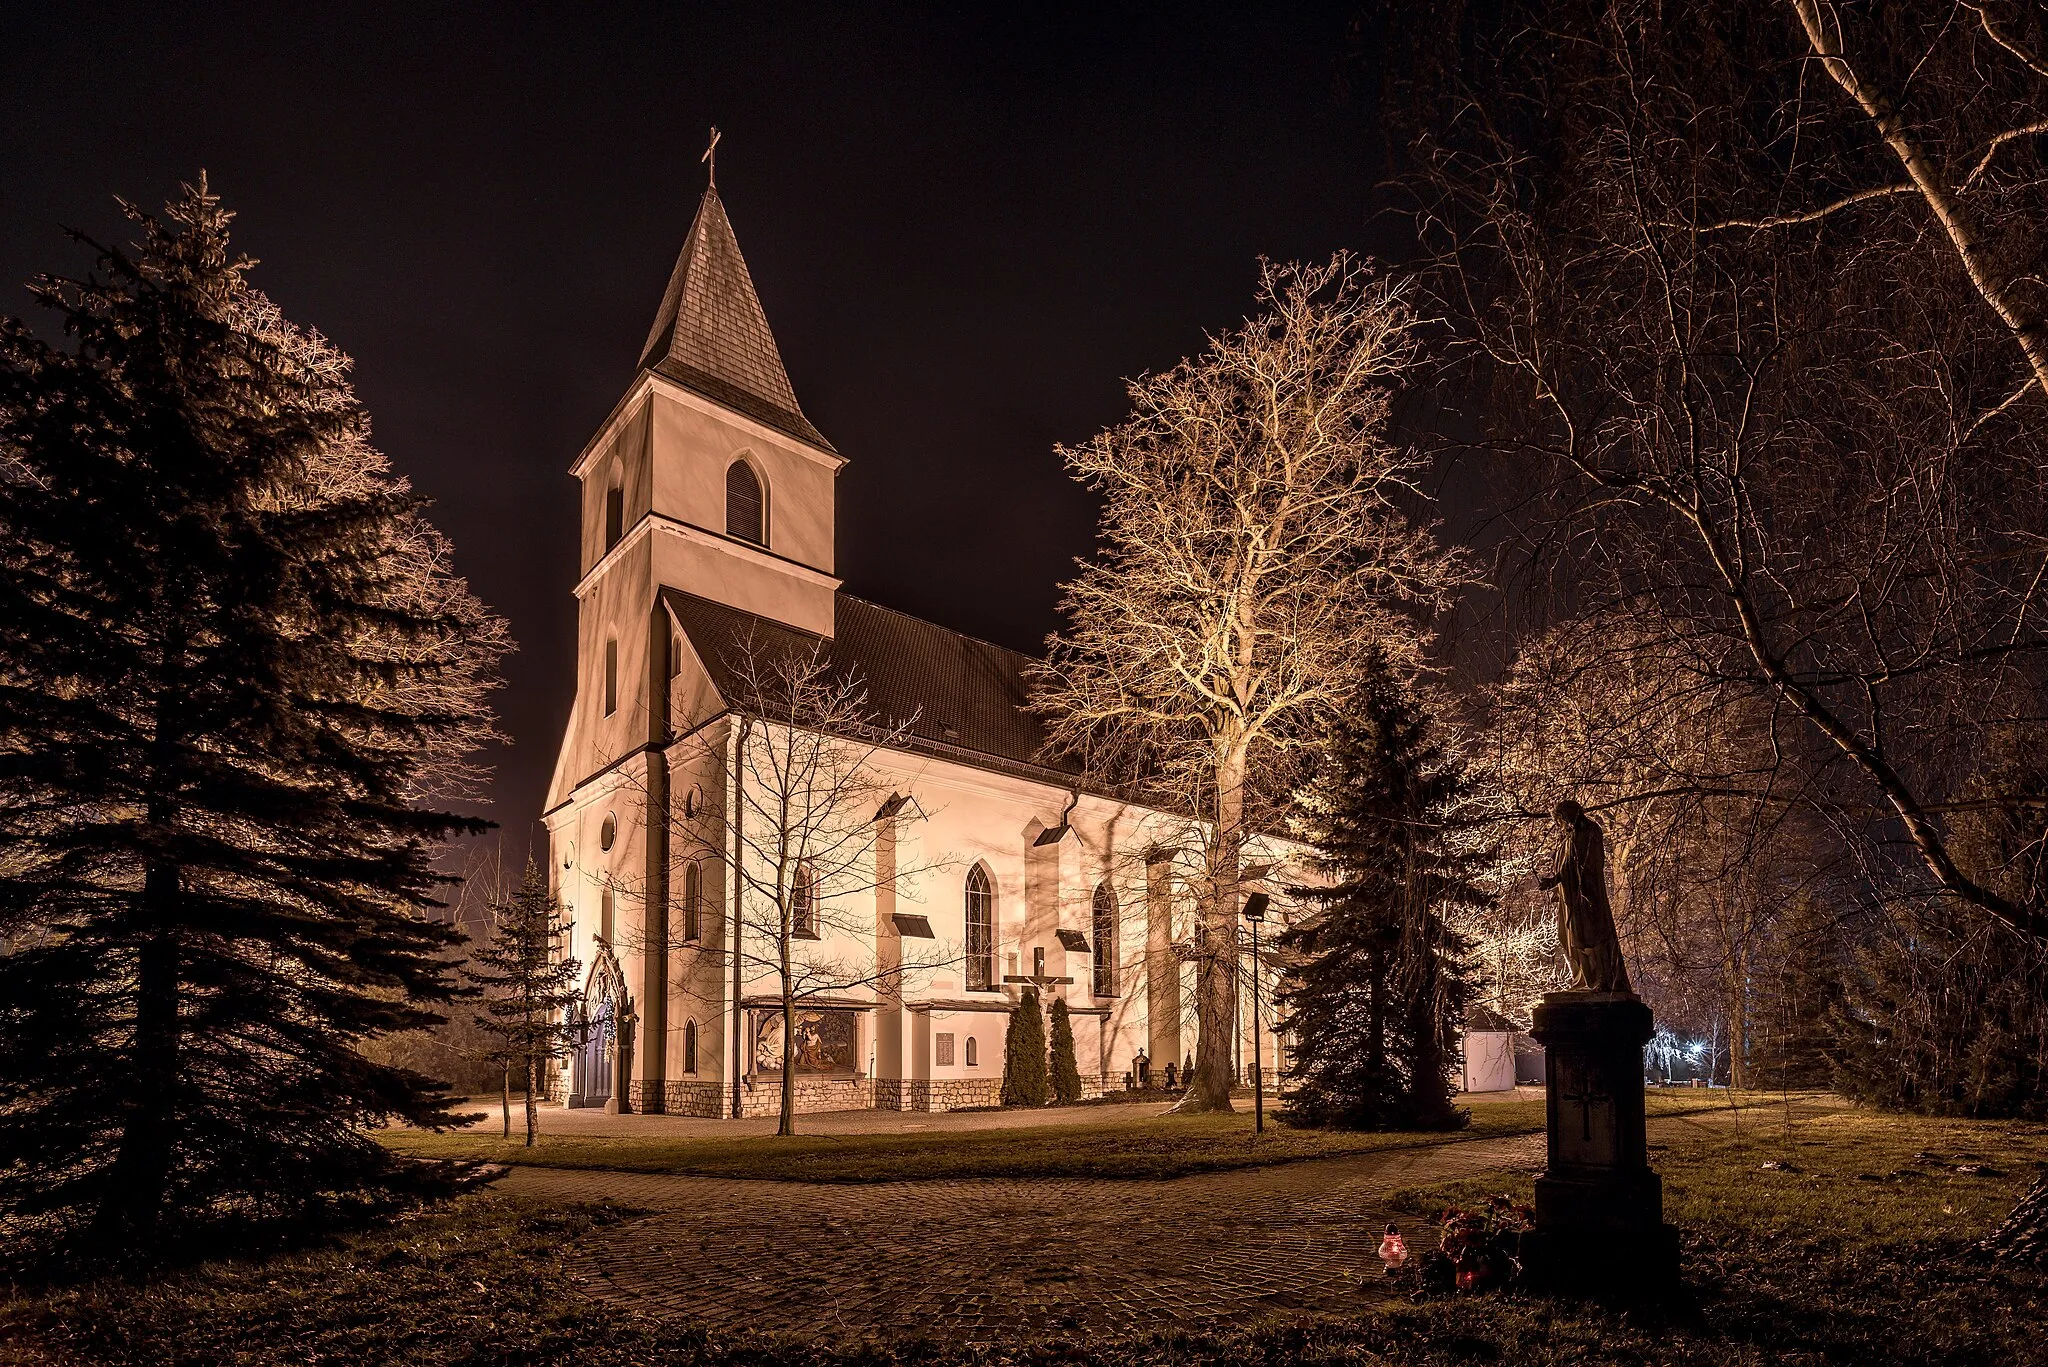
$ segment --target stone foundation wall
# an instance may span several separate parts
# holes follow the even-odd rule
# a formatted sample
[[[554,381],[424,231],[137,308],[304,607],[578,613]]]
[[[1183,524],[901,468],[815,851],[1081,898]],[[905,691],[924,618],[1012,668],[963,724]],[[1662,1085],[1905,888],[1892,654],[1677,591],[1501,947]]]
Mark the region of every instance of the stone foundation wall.
[[[835,1111],[871,1109],[875,1108],[875,1082],[864,1078],[799,1078],[795,1085],[796,1096],[795,1113],[800,1114]],[[781,1087],[779,1080],[756,1078],[751,1087],[742,1090],[742,1109],[745,1116],[774,1116],[780,1112]],[[729,1109],[719,1114],[729,1114]]]
[[[912,1079],[881,1081],[876,1082],[876,1109],[924,1112],[943,1111],[976,1106],[993,1106],[1000,1103],[1001,1078],[930,1080]]]
[[[729,1095],[722,1083],[697,1080],[670,1080],[661,1084],[657,1106],[651,1106],[649,1102],[657,1099],[655,1092],[643,1080],[631,1083],[629,1098],[634,1111],[645,1113],[656,1111],[665,1114],[701,1118],[722,1118],[729,1114]]]

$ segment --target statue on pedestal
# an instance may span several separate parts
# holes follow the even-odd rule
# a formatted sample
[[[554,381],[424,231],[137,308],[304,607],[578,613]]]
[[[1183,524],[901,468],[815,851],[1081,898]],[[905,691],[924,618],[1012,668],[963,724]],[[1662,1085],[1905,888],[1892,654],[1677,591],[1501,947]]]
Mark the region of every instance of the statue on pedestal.
[[[1563,849],[1555,872],[1539,882],[1542,889],[1557,888],[1560,940],[1573,974],[1571,991],[1632,993],[1606,889],[1603,832],[1578,803],[1567,799],[1558,803],[1553,814],[1566,833]]]
[[[1648,1164],[1641,1050],[1655,1032],[1651,1010],[1631,990],[1607,894],[1603,832],[1578,803],[1566,799],[1554,809],[1566,837],[1558,866],[1539,886],[1557,889],[1560,939],[1572,972],[1571,990],[1549,994],[1535,1010],[1531,1034],[1546,1048],[1547,1167],[1535,1184],[1536,1223],[1519,1241],[1523,1283],[1534,1289],[1664,1292],[1679,1281],[1678,1232],[1663,1221],[1661,1182]]]

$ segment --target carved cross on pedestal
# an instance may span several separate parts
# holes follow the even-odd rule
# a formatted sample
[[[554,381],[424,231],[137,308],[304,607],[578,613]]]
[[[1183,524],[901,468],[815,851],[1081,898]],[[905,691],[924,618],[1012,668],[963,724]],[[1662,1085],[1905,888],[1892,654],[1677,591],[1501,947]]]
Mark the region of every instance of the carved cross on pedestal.
[[[1594,1107],[1602,1103],[1611,1104],[1611,1099],[1606,1092],[1594,1086],[1587,1071],[1574,1067],[1568,1076],[1569,1088],[1559,1088],[1558,1100],[1574,1103],[1581,1111],[1583,1141],[1590,1142],[1593,1138],[1591,1127],[1591,1118]]]

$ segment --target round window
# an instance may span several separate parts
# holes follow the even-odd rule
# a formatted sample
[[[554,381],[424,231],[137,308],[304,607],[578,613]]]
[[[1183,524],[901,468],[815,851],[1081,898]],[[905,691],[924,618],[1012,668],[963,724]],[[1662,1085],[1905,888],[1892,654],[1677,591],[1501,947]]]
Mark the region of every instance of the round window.
[[[614,814],[608,813],[602,823],[600,834],[600,843],[601,849],[607,851],[612,848],[616,837],[616,820]]]

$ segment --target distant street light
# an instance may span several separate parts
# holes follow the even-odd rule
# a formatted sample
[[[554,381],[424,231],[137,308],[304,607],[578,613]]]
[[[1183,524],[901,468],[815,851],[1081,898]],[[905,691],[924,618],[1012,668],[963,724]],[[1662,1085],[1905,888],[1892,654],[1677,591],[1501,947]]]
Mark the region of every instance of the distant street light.
[[[1255,892],[1246,899],[1242,915],[1251,924],[1253,956],[1252,968],[1254,1009],[1253,1021],[1255,1107],[1255,1134],[1263,1134],[1263,1076],[1261,1046],[1261,1027],[1259,958],[1259,929],[1270,903],[1270,896],[1263,892]]]

